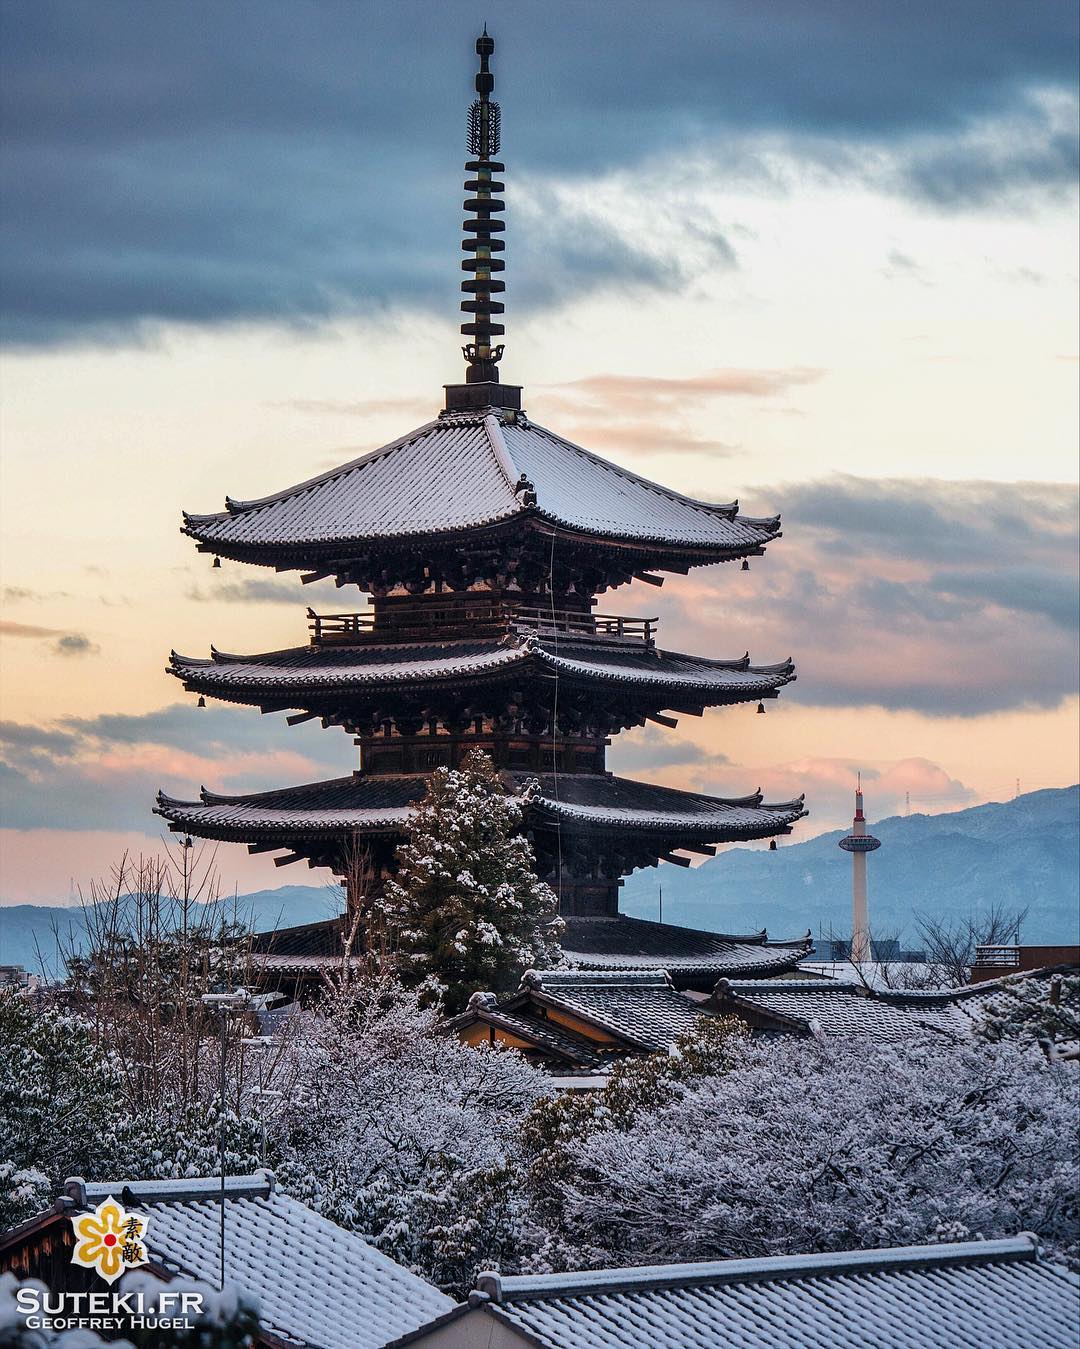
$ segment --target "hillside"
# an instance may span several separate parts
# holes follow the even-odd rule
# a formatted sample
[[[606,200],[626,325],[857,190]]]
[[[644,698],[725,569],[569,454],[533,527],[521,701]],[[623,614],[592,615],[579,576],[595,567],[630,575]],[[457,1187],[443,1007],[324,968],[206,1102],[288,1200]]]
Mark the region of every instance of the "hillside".
[[[1080,786],[1029,793],[1005,803],[992,803],[948,814],[888,818],[870,825],[883,847],[868,859],[871,928],[880,935],[916,936],[915,915],[924,911],[946,918],[976,913],[995,903],[1012,908],[1030,907],[1020,937],[1031,944],[1080,941],[1080,826]],[[807,930],[849,932],[851,859],[836,846],[845,831],[834,831],[798,844],[781,844],[776,852],[740,848],[726,851],[699,867],[686,870],[669,865],[638,873],[626,881],[622,904],[625,913],[656,918],[659,882],[663,882],[664,920],[691,926],[743,932],[767,927],[771,935],[784,936]]]
[[[82,908],[36,905],[0,906],[0,964],[18,964],[35,973],[45,972],[53,977],[61,964],[60,950],[81,949],[85,940],[84,914]],[[248,921],[255,931],[266,931],[324,919],[340,911],[341,906],[330,886],[293,886],[249,893],[236,899],[237,913],[241,921]],[[232,900],[228,909],[231,917]]]

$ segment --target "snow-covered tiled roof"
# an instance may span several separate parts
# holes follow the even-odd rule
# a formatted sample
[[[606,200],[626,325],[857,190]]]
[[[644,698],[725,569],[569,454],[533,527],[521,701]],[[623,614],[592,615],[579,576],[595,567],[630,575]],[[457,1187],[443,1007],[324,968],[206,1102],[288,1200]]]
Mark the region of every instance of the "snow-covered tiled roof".
[[[752,700],[771,696],[795,678],[792,661],[754,667],[747,656],[727,661],[652,649],[637,644],[586,642],[555,634],[526,634],[520,631],[507,638],[471,641],[362,645],[344,648],[310,646],[248,656],[214,652],[209,660],[171,653],[169,671],[191,690],[231,701],[258,702],[278,695],[298,706],[304,697],[407,689],[480,678],[518,677],[532,668],[541,677],[556,672],[570,683],[645,690],[700,699],[705,705]]]
[[[459,1322],[455,1345],[527,1344],[539,1349],[623,1349],[635,1345],[680,1349],[903,1349],[1075,1349],[1080,1280],[1067,1268],[1041,1260],[1034,1237],[1023,1235],[1003,1240],[518,1277],[482,1274],[469,1304],[440,1317],[441,1324]],[[386,1347],[437,1342],[439,1322]]]
[[[636,971],[591,973],[554,969],[527,972],[518,991],[495,1002],[493,995],[477,995],[465,1012],[445,1023],[445,1029],[459,1032],[478,1021],[520,1036],[542,1050],[586,1068],[597,1067],[626,1052],[664,1052],[677,1037],[695,1029],[712,1012],[675,990],[666,973]]]
[[[331,836],[356,832],[395,832],[406,828],[416,802],[422,798],[428,785],[424,775],[356,775],[249,795],[223,795],[203,790],[198,801],[184,801],[159,792],[156,813],[196,835],[229,839],[261,834]],[[711,842],[751,839],[788,831],[791,824],[805,814],[801,801],[765,805],[758,794],[733,800],[709,797],[606,775],[568,774],[530,779],[523,792],[530,816],[539,821],[557,819],[569,829],[578,824],[594,828],[629,826],[658,835],[683,834]]]
[[[859,983],[849,982],[772,980],[767,982],[737,982],[724,980],[717,987],[717,1000],[722,1008],[729,999],[735,1008],[761,1012],[791,1024],[792,1029],[809,1033],[812,1024],[825,1035],[866,1035],[884,1042],[904,1042],[920,1031],[936,1031],[956,1035],[967,1035],[971,1023],[948,994],[910,995],[899,992],[872,992]]]
[[[478,1021],[525,1041],[530,1046],[564,1063],[588,1070],[599,1067],[604,1060],[595,1043],[585,1036],[555,1022],[529,1013],[528,1008],[520,1005],[521,1000],[510,999],[497,1006],[480,1008],[473,1007],[446,1023],[446,1030],[458,1031]]]
[[[184,801],[159,793],[155,813],[199,836],[243,839],[250,835],[271,834],[303,837],[317,835],[333,837],[359,831],[374,832],[404,831],[411,817],[414,804],[422,798],[427,788],[427,779],[419,775],[397,776],[352,776],[252,794],[229,796],[202,790],[199,801]]]
[[[577,534],[714,553],[719,558],[757,552],[779,532],[779,519],[757,520],[737,515],[737,505],[719,505],[685,497],[600,458],[529,421],[523,413],[489,409],[483,412],[444,415],[379,450],[268,497],[246,502],[228,500],[225,513],[185,516],[184,531],[206,545],[250,557],[262,550],[362,546],[426,536],[451,536],[529,516]]]
[[[361,1239],[277,1190],[268,1172],[227,1178],[225,1213],[225,1282],[259,1298],[262,1327],[287,1341],[318,1349],[374,1349],[452,1308],[454,1301]],[[157,1181],[123,1180],[85,1186],[86,1201],[93,1206],[109,1194],[148,1215],[147,1242],[152,1258],[166,1268],[216,1284],[220,1273],[220,1180]]]
[[[669,979],[661,973],[630,971],[611,973],[563,972],[555,970],[541,972],[536,977],[540,983],[538,993],[558,1006],[577,1012],[655,1051],[665,1050],[679,1036],[694,1030],[708,1013],[690,999],[676,991]]]
[[[790,830],[790,826],[807,814],[801,798],[783,803],[764,803],[760,791],[742,798],[718,798],[605,774],[544,774],[527,784],[525,795],[535,813],[569,825],[582,824],[600,828],[629,826],[646,832],[684,834],[712,843],[767,837]]]
[[[698,976],[695,982],[704,979],[709,989],[723,975],[767,976],[791,970],[813,950],[809,937],[783,942],[769,942],[765,932],[743,936],[707,932],[621,915],[614,917],[581,917],[569,915],[561,942],[566,962],[579,970],[667,970],[679,985],[685,976]]]

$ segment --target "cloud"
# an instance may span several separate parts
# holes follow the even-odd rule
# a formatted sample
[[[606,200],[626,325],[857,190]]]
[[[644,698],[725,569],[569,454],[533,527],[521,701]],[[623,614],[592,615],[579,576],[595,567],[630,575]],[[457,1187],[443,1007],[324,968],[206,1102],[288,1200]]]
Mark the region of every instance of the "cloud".
[[[1055,707],[1075,694],[1077,613],[1079,608],[1077,495],[1071,485],[857,479],[838,476],[820,483],[779,485],[753,494],[769,508],[783,507],[784,538],[773,545],[745,579],[726,568],[692,573],[677,589],[649,600],[661,609],[661,643],[675,649],[725,652],[743,643],[758,662],[773,661],[793,652],[799,677],[783,699],[804,704],[845,707],[877,706],[938,716],[972,717],[1020,707]]]
[[[75,633],[61,635],[53,645],[53,650],[55,654],[66,657],[78,657],[99,654],[100,648],[83,634]]]
[[[703,779],[697,789],[717,792],[739,790],[739,781],[761,781],[765,786],[767,800],[791,799],[805,793],[811,815],[798,828],[799,837],[810,837],[850,822],[854,807],[854,790],[857,772],[862,774],[870,818],[875,820],[906,812],[908,795],[914,812],[941,813],[976,803],[979,795],[936,763],[924,758],[868,762],[820,756],[809,756],[779,764],[767,764],[748,769],[741,768],[733,775]]]
[[[300,600],[309,604],[322,603],[341,604],[341,591],[331,582],[324,584],[314,582],[305,588],[295,580],[291,581],[255,577],[234,581],[224,581],[210,588],[191,586],[187,592],[187,598],[197,602],[211,603],[216,602],[249,604],[254,603],[287,604],[295,607]]]
[[[144,714],[104,714],[91,718],[64,718],[49,726],[0,722],[0,818],[11,829],[133,829],[157,833],[158,823],[151,810],[159,787],[182,799],[194,799],[201,784],[221,791],[257,791],[294,783],[347,775],[356,762],[349,738],[307,724],[290,729],[282,718],[260,716],[252,710],[175,704]]]
[[[617,421],[604,425],[586,423],[580,426],[569,424],[566,428],[567,438],[600,451],[629,454],[679,453],[708,455],[720,457],[731,455],[739,449],[738,445],[698,436],[687,430],[649,420],[636,423]]]
[[[82,633],[66,633],[58,629],[6,620],[0,620],[0,636],[35,639],[55,638],[50,647],[52,654],[64,657],[75,657],[99,654],[100,648]]]
[[[625,732],[614,741],[608,756],[608,767],[616,773],[637,776],[647,775],[649,771],[677,766],[708,765],[715,767],[729,763],[727,756],[721,753],[712,753],[689,741],[678,738],[653,726],[648,726],[640,730]]]
[[[712,370],[696,376],[664,377],[641,375],[598,374],[559,386],[560,392],[606,411],[611,406],[645,406],[702,403],[717,397],[735,396],[768,397],[821,379],[825,371],[819,368],[797,366],[780,369],[725,368]]]
[[[268,6],[253,0],[190,0],[182,6],[108,0],[89,6],[58,0],[9,0],[0,8],[5,174],[20,190],[7,201],[0,244],[7,338],[23,345],[152,340],[158,323],[265,322],[311,326],[345,314],[392,323],[411,310],[453,314],[457,274],[453,243],[460,218],[461,118],[471,85],[474,8],[459,2],[358,6],[350,0]],[[692,284],[699,261],[714,270],[737,265],[732,230],[691,210],[694,164],[720,164],[760,186],[784,188],[782,162],[909,196],[945,209],[1008,201],[1019,210],[1074,181],[1075,8],[1050,0],[989,6],[982,0],[818,6],[787,0],[763,8],[756,0],[684,0],[658,54],[656,7],[650,0],[621,0],[615,26],[608,7],[571,0],[505,0],[498,15],[496,73],[516,197],[514,302],[522,313],[601,287],[667,289]],[[663,191],[638,198],[651,220],[645,231],[612,220],[596,203],[602,177],[626,179],[661,164]]]
[[[599,449],[630,454],[681,453],[716,456],[732,454],[740,447],[695,433],[683,413],[724,397],[770,398],[818,381],[827,373],[819,368],[797,366],[779,369],[723,368],[683,377],[606,373],[540,389],[545,416],[557,411],[564,419],[567,437]]]
[[[42,638],[60,636],[59,630],[35,625],[21,623],[8,620],[0,620],[0,634],[11,637],[34,638]]]
[[[38,754],[43,752],[58,758],[70,757],[77,745],[77,737],[68,731],[9,721],[0,721],[0,748],[6,752]]]

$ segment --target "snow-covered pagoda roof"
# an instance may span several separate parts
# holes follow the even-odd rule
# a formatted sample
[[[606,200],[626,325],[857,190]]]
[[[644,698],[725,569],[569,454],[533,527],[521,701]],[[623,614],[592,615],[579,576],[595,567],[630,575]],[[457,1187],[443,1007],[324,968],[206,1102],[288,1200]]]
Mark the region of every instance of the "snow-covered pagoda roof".
[[[719,798],[606,774],[547,774],[526,783],[524,794],[532,816],[567,825],[585,825],[602,829],[611,827],[664,834],[671,832],[712,843],[743,841],[789,832],[791,825],[806,814],[802,797],[788,802],[764,803],[761,791],[739,798]]]
[[[568,774],[524,780],[521,791],[530,819],[577,823],[596,828],[631,828],[662,834],[673,831],[711,842],[739,841],[782,833],[806,813],[800,800],[775,804],[764,804],[760,793],[736,799],[716,798],[608,775]],[[224,795],[203,790],[198,801],[184,801],[159,793],[156,812],[185,830],[207,836],[225,838],[278,834],[342,834],[388,831],[407,826],[414,804],[424,796],[428,781],[423,775],[356,775],[248,795]]]
[[[702,563],[757,554],[779,534],[779,517],[757,519],[739,515],[737,503],[717,504],[691,498],[647,480],[531,422],[521,411],[490,408],[475,412],[448,412],[380,449],[268,497],[249,501],[226,500],[226,511],[209,515],[185,514],[183,530],[207,550],[244,560],[274,564],[285,553],[313,557],[423,538],[452,540],[515,522],[533,522],[572,536],[651,546],[698,555]]]
[[[272,1173],[267,1171],[225,1178],[225,1273],[227,1286],[257,1299],[260,1313],[260,1344],[317,1346],[321,1349],[374,1349],[454,1307],[453,1300],[367,1242],[357,1232],[348,1231],[278,1190]],[[76,1178],[66,1183],[65,1194],[52,1210],[3,1235],[8,1248],[46,1246],[55,1239],[52,1228],[69,1227],[71,1213],[94,1207],[109,1196],[147,1215],[148,1274],[158,1279],[195,1279],[215,1287],[220,1279],[221,1181],[219,1177],[163,1180],[131,1178],[88,1184]]]
[[[304,699],[406,691],[410,693],[469,680],[471,687],[479,680],[495,682],[532,673],[544,678],[555,674],[574,685],[655,694],[712,705],[770,698],[796,677],[791,659],[772,665],[752,666],[749,655],[724,661],[655,649],[644,644],[587,642],[552,633],[529,633],[518,631],[488,640],[356,645],[349,647],[308,646],[249,656],[213,651],[209,660],[172,653],[168,669],[187,689],[229,701],[299,706]]]
[[[566,964],[583,971],[665,970],[678,988],[692,987],[710,993],[719,978],[729,976],[763,980],[792,970],[813,951],[810,935],[787,941],[769,941],[766,930],[750,935],[721,934],[620,915],[611,917],[570,916],[565,917],[565,929],[561,942]]]
[[[506,1349],[520,1345],[540,1349],[620,1349],[628,1345],[660,1345],[670,1349],[788,1349],[795,1345],[858,1349],[874,1344],[916,1349],[1062,1349],[1073,1343],[1079,1278],[1066,1267],[1043,1260],[1033,1235],[996,1240],[510,1277],[483,1272],[469,1301],[386,1348],[444,1344],[449,1326],[456,1322],[454,1344],[468,1347],[497,1342]]]

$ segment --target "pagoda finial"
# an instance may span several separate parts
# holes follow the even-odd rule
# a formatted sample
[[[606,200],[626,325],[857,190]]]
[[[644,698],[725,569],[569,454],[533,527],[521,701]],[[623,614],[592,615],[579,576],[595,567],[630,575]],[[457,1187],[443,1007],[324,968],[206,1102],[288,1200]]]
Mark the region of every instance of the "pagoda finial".
[[[467,146],[471,159],[466,162],[466,170],[473,175],[465,181],[467,197],[463,206],[468,215],[463,227],[468,236],[461,245],[466,255],[461,267],[468,274],[463,282],[461,308],[469,320],[460,326],[462,334],[472,339],[461,349],[468,363],[466,383],[499,383],[497,366],[504,348],[492,342],[506,330],[491,318],[504,312],[503,304],[493,297],[504,292],[505,284],[494,275],[504,270],[504,261],[495,255],[504,250],[504,241],[497,237],[506,227],[500,216],[506,207],[499,196],[504,186],[493,177],[504,168],[495,158],[500,147],[500,108],[492,99],[495,78],[488,65],[496,44],[484,25],[483,32],[474,45],[481,62],[474,81],[478,97],[469,108]]]

